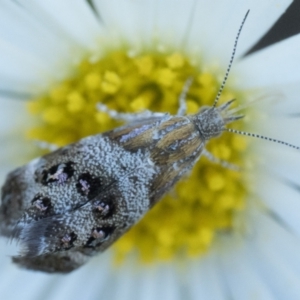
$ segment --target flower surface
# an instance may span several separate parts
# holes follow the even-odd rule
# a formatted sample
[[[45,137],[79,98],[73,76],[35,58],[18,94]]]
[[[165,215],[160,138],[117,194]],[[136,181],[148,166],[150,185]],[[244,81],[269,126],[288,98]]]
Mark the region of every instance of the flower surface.
[[[241,128],[300,145],[298,110],[300,54],[298,50],[300,39],[296,36],[249,56],[241,57],[274,23],[289,5],[291,1],[242,1],[124,1],[71,1],[28,1],[24,3],[4,2],[0,8],[1,94],[1,127],[2,149],[0,174],[2,182],[8,171],[28,161],[37,150],[25,136],[61,146],[87,135],[106,130],[115,125],[104,113],[87,111],[94,109],[99,98],[115,109],[123,111],[136,111],[146,109],[176,112],[177,99],[185,80],[191,73],[196,79],[187,98],[189,112],[193,112],[202,104],[211,105],[229,60],[237,30],[247,9],[251,10],[239,42],[238,53],[229,84],[223,95],[223,101],[235,97],[247,106],[244,124]],[[193,299],[296,299],[300,297],[299,182],[300,152],[262,141],[255,141],[248,149],[249,155],[243,155],[248,142],[233,135],[209,146],[213,154],[234,163],[243,164],[243,173],[235,173],[205,161],[195,168],[191,181],[187,177],[167,199],[159,205],[112,249],[96,257],[87,265],[64,278],[21,270],[12,265],[7,256],[9,247],[2,241],[0,290],[4,298],[49,299],[84,298],[93,299],[116,299],[120,298],[155,299],[159,297],[178,299],[189,297]],[[212,202],[212,209],[221,210],[217,203],[226,208],[223,219],[200,211],[198,215],[192,207],[182,211],[194,201],[186,187],[197,191],[204,206]],[[153,91],[164,95],[158,105]],[[157,85],[146,90],[148,77]],[[77,131],[71,130],[79,121],[85,124]],[[137,252],[149,263],[140,265]],[[122,260],[122,264],[113,265],[116,258]],[[164,222],[163,217],[167,212],[169,218]],[[210,217],[216,225],[212,230]],[[89,105],[84,102],[88,93]],[[182,257],[182,246],[187,249]],[[177,203],[180,198],[187,202]]]

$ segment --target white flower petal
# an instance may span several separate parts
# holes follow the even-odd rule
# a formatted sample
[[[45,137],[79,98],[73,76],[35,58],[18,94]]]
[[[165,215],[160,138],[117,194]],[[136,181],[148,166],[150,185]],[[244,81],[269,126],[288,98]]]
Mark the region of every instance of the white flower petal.
[[[68,61],[70,64],[70,55],[74,55],[79,47],[75,42],[70,42],[71,38],[64,34],[62,30],[58,31],[54,23],[49,20],[49,16],[42,16],[41,11],[36,12],[33,5],[28,1],[24,3],[25,8],[10,1],[5,1],[0,4],[0,38],[1,62],[0,73],[1,83],[0,88],[6,87],[6,89],[40,92],[42,86],[49,83],[53,78],[57,78],[62,72],[62,61]],[[66,68],[65,62],[63,68]]]
[[[0,165],[1,165],[0,172],[0,184],[2,184],[8,172],[20,165],[22,165],[28,158],[28,154],[31,147],[30,143],[24,141],[24,137],[22,133],[22,129],[24,129],[24,124],[29,127],[30,123],[30,117],[26,114],[24,114],[25,108],[25,101],[19,100],[13,100],[9,98],[0,97],[1,104],[0,115]]]
[[[256,151],[262,155],[257,159],[263,166],[258,170],[262,175],[267,177],[266,172],[272,175],[274,175],[283,180],[289,181],[295,184],[299,184],[300,172],[300,163],[299,150],[290,149],[279,145],[275,143],[272,148],[272,142],[264,142],[269,144],[265,148],[261,144]],[[260,183],[256,183],[260,186],[256,189],[258,190],[263,187]]]
[[[257,95],[254,95],[253,101],[255,101],[253,104],[256,110],[265,114],[272,117],[295,117],[300,116],[299,97],[300,93],[300,89],[299,82],[296,81],[284,84],[267,86],[260,90],[260,92],[257,91]]]
[[[27,151],[27,148],[19,148],[24,146],[24,140],[22,143],[21,141],[17,142],[17,140],[18,136],[10,136],[10,139],[6,138],[0,137],[0,141],[1,145],[5,145],[1,147],[0,156],[0,162],[1,166],[0,173],[0,184],[2,185],[8,173],[10,172],[17,167],[25,163]],[[20,152],[25,155],[21,157],[20,156]]]
[[[136,294],[136,286],[138,279],[138,273],[133,270],[132,265],[127,262],[122,266],[118,268],[119,269],[115,268],[114,273],[114,281],[117,287],[119,288],[115,289],[113,289],[109,284],[109,295],[107,292],[106,296],[107,298],[112,299],[118,300],[119,299],[129,300],[133,299],[135,294]]]
[[[300,245],[298,239],[279,225],[267,215],[258,211],[253,212],[251,218],[255,229],[254,238],[248,240],[249,257],[258,270],[262,275],[266,283],[271,287],[274,294],[279,299],[299,299],[300,295],[300,262],[299,257]],[[284,246],[288,245],[289,249]]]
[[[256,299],[270,300],[274,299],[274,296],[265,282],[261,276],[257,272],[253,267],[249,261],[247,250],[244,242],[229,238],[225,243],[227,243],[228,250],[219,251],[220,258],[224,276],[226,281],[231,292],[232,298],[237,300],[242,299],[244,300],[249,299],[249,300]],[[235,249],[232,249],[232,244],[236,245]]]
[[[122,39],[138,47],[140,47],[143,42],[148,44],[153,31],[155,12],[155,1],[119,1],[115,0],[109,1],[104,1],[98,0],[94,2],[96,8],[99,13],[105,27],[105,30],[109,32],[108,34],[113,36],[113,40]]]
[[[17,48],[14,46],[1,39],[0,42],[0,48],[2,60],[1,58],[0,63],[0,78],[6,78],[3,80],[10,82],[10,78],[14,79],[8,88],[12,87],[12,83],[13,84],[20,82],[22,87],[25,88],[24,92],[33,90],[40,77],[44,79],[50,77],[49,72],[41,62],[30,54],[26,53],[19,48]],[[2,89],[6,87],[2,83],[1,85]],[[28,70],[30,70],[30,75],[28,75]],[[20,89],[17,86],[16,90]]]
[[[193,261],[188,267],[187,274],[188,272],[188,279],[189,284],[188,288],[191,295],[191,299],[219,300],[223,300],[227,299],[226,291],[220,275],[220,270],[218,266],[216,261],[216,257],[215,253],[210,253],[203,257],[199,262]]]
[[[181,284],[178,280],[178,276],[177,271],[172,265],[165,263],[167,264],[163,264],[155,266],[143,267],[138,271],[131,267],[128,269],[132,272],[138,272],[136,277],[140,277],[138,281],[136,279],[136,299],[150,300],[154,300],[160,298],[168,300],[177,300],[180,296],[179,289]],[[119,299],[118,297],[114,299]],[[134,295],[131,296],[134,298]]]
[[[25,124],[23,123],[28,124],[30,117],[23,113],[26,111],[26,101],[18,100],[13,100],[9,98],[2,97],[0,96],[1,105],[0,114],[0,135],[3,135],[14,130],[15,129],[20,129]]]
[[[188,36],[190,30],[194,19],[198,16],[194,14],[197,1],[191,0],[186,1],[180,0],[168,0],[164,1],[156,1],[156,5],[154,30],[154,34],[158,36],[161,41],[163,45],[167,46],[171,45],[176,47],[178,49],[185,49]]]
[[[65,32],[79,44],[84,49],[94,49],[96,45],[96,38],[103,34],[102,27],[99,22],[94,15],[87,4],[83,1],[79,0],[67,0],[63,1],[55,0],[48,0],[42,1],[30,0],[28,6],[32,10],[37,11],[41,10],[49,16],[51,21],[56,21],[60,27],[63,32]],[[44,21],[47,22],[47,19]]]
[[[260,195],[262,200],[272,212],[276,214],[285,224],[290,230],[300,237],[300,218],[299,220],[300,203],[299,199],[300,193],[300,185],[298,190],[294,187],[283,181],[281,177],[274,178],[269,174],[265,174],[265,178],[259,183],[257,187],[260,191]]]
[[[200,47],[201,53],[208,60],[215,62],[217,57],[219,63],[223,68],[227,66],[232,50],[235,39],[240,25],[248,9],[250,9],[250,13],[242,32],[238,43],[237,56],[247,51],[274,23],[289,5],[293,1],[289,0],[280,2],[272,0],[264,1],[254,0],[256,1],[224,1],[220,0],[214,1],[197,1],[195,16],[193,19],[193,24],[189,33],[189,47],[195,50]]]
[[[159,269],[158,275],[157,280],[158,278],[157,284],[158,289],[157,292],[159,296],[163,299],[170,300],[175,300],[179,299],[180,295],[179,290],[180,283],[178,280],[177,275],[177,271],[172,265],[168,264],[164,265],[164,263]]]
[[[1,38],[26,52],[31,53],[34,57],[38,57],[45,64],[47,64],[55,58],[55,56],[62,55],[61,52],[66,45],[66,38],[58,38],[53,29],[50,29],[44,26],[42,22],[33,17],[31,13],[26,10],[23,6],[18,5],[14,2],[6,1],[0,4],[1,9],[0,12],[0,32]],[[27,0],[24,6],[28,5]]]
[[[101,262],[98,266],[94,265],[95,261],[99,263],[99,259],[93,260],[84,268],[78,270],[74,272],[67,276],[54,275],[55,281],[56,281],[51,290],[51,292],[47,299],[89,299],[93,299],[95,296],[95,292],[100,293],[105,290],[105,286],[107,285],[111,275],[111,269],[110,258],[107,254],[103,254]]]
[[[300,137],[299,133],[297,129],[300,125],[300,118],[282,117],[278,116],[278,117],[267,118],[264,120],[253,120],[254,123],[252,127],[255,132],[266,136],[272,138],[276,139],[290,143],[300,146]],[[259,146],[271,148],[281,149],[285,149],[289,150],[278,144],[276,144],[266,141],[258,141]]]
[[[253,54],[243,58],[235,68],[234,71],[242,77],[238,84],[242,88],[255,88],[267,86],[272,86],[281,85],[294,82],[300,80],[300,75],[299,71],[300,67],[300,52],[299,50],[300,36],[296,35],[291,37]]]
[[[1,239],[0,242],[0,247],[1,253],[5,253],[7,255],[2,255],[0,259],[1,268],[0,271],[0,284],[1,298],[6,299],[16,299],[20,298],[33,300],[37,299],[37,295],[40,295],[45,290],[49,283],[50,279],[48,275],[44,274],[21,270],[17,267],[11,263],[10,256],[18,253],[15,245],[11,245],[7,240]]]
[[[151,300],[156,299],[160,296],[157,290],[157,268],[153,266],[149,266],[145,272],[143,272],[140,276],[139,284],[136,287],[136,299]]]

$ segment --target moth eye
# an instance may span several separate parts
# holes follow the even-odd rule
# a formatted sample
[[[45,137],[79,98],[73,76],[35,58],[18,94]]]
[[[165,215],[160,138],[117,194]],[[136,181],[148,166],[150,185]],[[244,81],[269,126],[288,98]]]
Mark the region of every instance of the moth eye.
[[[34,205],[39,211],[44,212],[50,208],[51,206],[51,199],[47,197],[43,197],[42,195],[36,195],[32,201],[32,205]]]
[[[89,196],[87,197],[91,198],[95,197],[100,189],[101,189],[102,183],[100,178],[94,177],[90,174],[88,173],[84,173],[79,176],[77,184],[76,183],[77,190],[80,194],[84,196]]]
[[[109,227],[97,227],[92,229],[91,235],[90,237],[84,246],[85,247],[91,247],[93,248],[98,246],[102,244],[102,242],[103,242],[109,238],[114,229],[115,228]]]
[[[72,247],[75,240],[77,239],[77,235],[73,232],[69,233],[71,234],[68,233],[64,235],[61,239],[61,247],[66,250],[71,248]]]
[[[42,184],[47,185],[47,184],[55,182],[55,183],[62,184],[66,182],[74,173],[73,165],[72,161],[67,163],[63,163],[53,166],[49,169],[42,172],[42,181],[41,179]]]

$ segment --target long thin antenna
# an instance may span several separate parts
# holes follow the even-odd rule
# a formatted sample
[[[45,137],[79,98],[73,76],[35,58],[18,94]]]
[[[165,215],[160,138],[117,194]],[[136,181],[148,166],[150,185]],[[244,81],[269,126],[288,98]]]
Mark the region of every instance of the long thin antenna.
[[[232,53],[230,61],[226,71],[225,76],[221,85],[218,92],[213,104],[213,107],[215,107],[221,95],[224,88],[230,71],[235,54],[238,42],[239,37],[242,30],[243,26],[250,11],[251,10],[248,10],[241,24],[238,32],[236,37]]]
[[[300,150],[300,147],[293,145],[283,141],[279,140],[264,136],[257,134],[241,131],[229,128],[224,128],[224,131],[228,131],[229,132],[252,137],[266,140],[277,143],[282,144],[289,147],[293,148],[297,150]]]

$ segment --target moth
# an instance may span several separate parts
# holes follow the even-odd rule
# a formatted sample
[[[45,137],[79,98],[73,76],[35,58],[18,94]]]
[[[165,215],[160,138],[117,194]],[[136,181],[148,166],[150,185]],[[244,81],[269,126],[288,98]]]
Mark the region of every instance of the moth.
[[[226,130],[254,136],[257,135],[226,129],[226,125],[243,117],[231,113],[229,109],[232,101],[216,106],[227,78],[235,52],[239,35],[248,13],[248,11],[237,34],[231,59],[225,78],[212,107],[204,107],[195,115],[186,115],[184,98],[190,81],[180,97],[180,107],[177,115],[150,112],[133,115],[118,114],[100,105],[101,110],[106,110],[113,116],[131,120],[128,124],[105,133],[88,137],[32,161],[26,165],[11,172],[7,177],[2,189],[0,213],[0,226],[1,234],[19,240],[22,249],[20,255],[12,258],[14,262],[25,268],[42,271],[67,273],[81,266],[92,256],[105,250],[137,222],[147,212],[186,174],[190,171],[202,154],[213,160],[217,160],[204,147],[210,139],[220,136]],[[228,167],[232,167],[229,163],[221,162]]]

